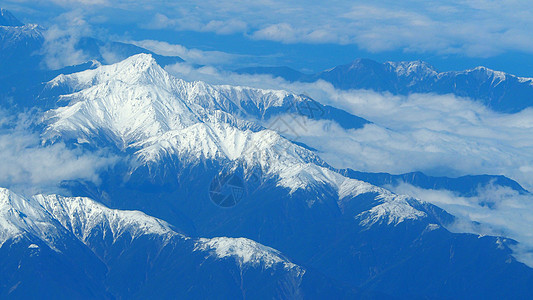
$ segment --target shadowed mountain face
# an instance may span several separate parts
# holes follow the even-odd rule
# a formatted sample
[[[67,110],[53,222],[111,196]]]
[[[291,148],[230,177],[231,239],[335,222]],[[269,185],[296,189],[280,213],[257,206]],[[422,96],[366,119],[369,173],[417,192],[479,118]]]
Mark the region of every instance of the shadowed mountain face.
[[[373,178],[354,173],[344,173],[331,168],[310,150],[286,140],[283,136],[256,123],[267,117],[271,119],[285,115],[287,105],[309,103],[311,99],[281,91],[210,85],[202,82],[187,82],[170,76],[148,55],[137,55],[119,63],[69,75],[61,75],[48,83],[47,90],[63,93],[57,106],[45,113],[43,138],[50,143],[62,141],[72,145],[81,144],[88,148],[110,147],[122,160],[111,170],[101,175],[102,181],[99,186],[78,182],[65,182],[63,187],[75,195],[86,195],[115,208],[140,210],[167,221],[191,237],[243,237],[277,249],[297,265],[309,270],[315,270],[333,283],[346,296],[352,291],[369,295],[393,295],[403,297],[466,297],[504,295],[506,290],[512,290],[521,295],[533,295],[528,283],[533,279],[533,270],[515,259],[511,250],[515,242],[508,239],[451,233],[445,228],[456,220],[444,211],[424,201],[398,195],[366,181],[381,185],[392,179]],[[453,186],[453,180],[424,178],[436,186]],[[467,192],[475,185],[489,179],[475,178],[472,182],[459,187]],[[415,175],[413,182],[426,184]],[[401,275],[404,281],[391,280]],[[521,274],[519,280],[512,279],[515,274]],[[224,180],[229,173],[234,180]],[[479,284],[468,285],[472,279]],[[302,293],[313,293],[303,288]],[[503,184],[513,185],[502,179]]]
[[[8,11],[2,8],[0,8],[0,26],[21,26],[25,25],[21,22],[14,16]]]
[[[308,293],[351,297],[356,296],[354,292],[336,287],[334,282],[311,270],[307,270],[291,262],[278,251],[245,238],[191,238],[177,232],[165,222],[136,211],[112,210],[88,198],[76,198],[53,195],[40,195],[24,198],[5,189],[0,189],[0,213],[2,220],[0,224],[0,265],[2,282],[0,292],[3,298],[106,299],[126,299],[147,297],[157,291],[161,298],[206,298],[214,293],[222,298],[302,298]]]
[[[463,197],[471,197],[477,195],[478,189],[492,185],[509,188],[521,194],[528,194],[529,192],[523,188],[520,184],[504,176],[478,175],[474,176],[470,175],[456,178],[442,177],[436,177],[428,176],[420,172],[415,172],[397,175],[393,175],[386,173],[372,173],[355,171],[350,169],[338,171],[348,177],[368,182],[378,186],[384,187],[392,185],[396,185],[402,183],[407,183],[424,189],[441,190],[445,190],[452,191]]]
[[[252,68],[240,69],[235,72],[250,74],[269,74],[291,81],[313,82],[317,80],[324,80],[331,83],[336,88],[345,90],[352,89],[364,89],[403,95],[414,93],[454,94],[458,96],[470,98],[477,101],[496,111],[510,113],[516,112],[533,105],[533,78],[523,78],[482,67],[463,71],[439,72],[426,63],[420,61],[408,62],[392,62],[380,63],[367,59],[359,59],[349,64],[341,65],[319,73],[310,75],[297,72],[286,67],[276,68]]]

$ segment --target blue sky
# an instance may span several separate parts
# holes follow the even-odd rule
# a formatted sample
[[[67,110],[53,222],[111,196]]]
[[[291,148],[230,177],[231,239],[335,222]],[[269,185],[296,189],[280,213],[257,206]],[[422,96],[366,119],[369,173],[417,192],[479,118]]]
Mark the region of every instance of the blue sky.
[[[270,0],[248,1],[203,1],[71,0],[34,1],[24,0],[6,0],[3,5],[27,22],[37,22],[48,26],[59,23],[68,28],[68,16],[79,15],[91,29],[92,34],[104,38],[127,40],[158,40],[206,51],[218,51],[240,54],[244,61],[237,60],[233,63],[238,67],[256,62],[263,65],[285,65],[304,71],[318,71],[362,57],[380,61],[395,60],[425,60],[442,71],[463,69],[481,65],[523,76],[533,76],[533,37],[528,29],[533,27],[533,12],[528,1],[488,1],[484,0],[462,1],[375,1],[371,3],[360,1],[286,1]]]

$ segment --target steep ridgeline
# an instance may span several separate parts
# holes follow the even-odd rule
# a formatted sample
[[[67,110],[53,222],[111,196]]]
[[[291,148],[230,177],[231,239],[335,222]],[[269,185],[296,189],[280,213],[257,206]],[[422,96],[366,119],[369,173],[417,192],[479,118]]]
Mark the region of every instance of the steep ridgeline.
[[[349,289],[373,296],[385,295],[427,297],[505,296],[509,289],[522,296],[533,296],[533,270],[515,259],[509,247],[515,243],[507,239],[450,233],[446,228],[455,219],[444,211],[423,201],[399,195],[360,180],[349,178],[335,171],[310,150],[286,140],[279,132],[265,128],[271,119],[296,118],[293,107],[323,107],[311,99],[281,91],[210,85],[202,82],[187,82],[170,76],[148,55],[136,55],[120,63],[57,78],[48,84],[48,89],[66,92],[57,101],[59,107],[46,112],[44,120],[46,126],[43,137],[49,144],[59,140],[93,149],[105,147],[125,158],[114,170],[102,175],[101,186],[71,182],[65,184],[75,195],[89,194],[113,207],[139,209],[181,228],[189,235],[209,237],[220,236],[243,237],[277,248],[305,269],[318,271]],[[210,196],[214,192],[223,193],[216,184],[226,178],[220,174],[234,174],[227,188],[235,205],[223,207]]]
[[[173,230],[167,223],[137,211],[124,211],[110,209],[88,198],[63,197],[55,195],[41,195],[25,198],[0,188],[0,261],[1,275],[0,294],[2,298],[104,299],[109,298],[127,299],[148,297],[157,291],[160,298],[208,298],[213,295],[224,299],[257,298],[299,299],[310,293],[340,293],[340,289],[335,289],[327,280],[291,262],[278,251],[244,238],[190,238]]]
[[[341,65],[319,73],[310,75],[301,73],[284,67],[280,68],[267,68],[263,67],[240,69],[235,72],[249,74],[269,74],[291,81],[313,82],[317,80],[324,80],[331,83],[336,88],[345,90],[352,89],[363,89],[404,95],[412,93],[422,93],[453,94],[479,101],[494,110],[501,112],[516,112],[533,105],[533,78],[524,78],[482,67],[461,71],[439,72],[427,63],[421,61],[403,62],[391,62],[381,63],[368,59],[358,59],[349,64]]]

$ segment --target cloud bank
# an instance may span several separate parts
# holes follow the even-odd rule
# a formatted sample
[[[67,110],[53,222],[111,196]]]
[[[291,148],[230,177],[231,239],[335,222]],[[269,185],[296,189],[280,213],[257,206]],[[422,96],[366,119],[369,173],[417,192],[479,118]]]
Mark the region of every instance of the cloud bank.
[[[8,0],[7,4],[16,7],[38,5],[65,10],[77,9],[81,6],[91,9],[86,11],[97,22],[115,22],[113,15],[129,15],[126,22],[150,29],[169,29],[179,31],[211,32],[219,35],[240,34],[253,39],[275,41],[285,43],[319,43],[352,44],[371,52],[398,51],[421,53],[436,53],[440,55],[457,54],[475,57],[490,57],[501,53],[517,51],[533,54],[533,38],[529,30],[533,25],[533,11],[529,1],[517,0],[492,1],[488,0],[430,1],[413,0],[392,2],[383,0],[370,2],[366,1],[290,1],[270,0],[248,1],[183,1],[177,2],[162,0],[150,1],[120,0],[114,1],[100,0],[96,1],[78,0],[74,1],[56,0]]]
[[[307,120],[307,130],[297,133],[299,141],[319,150],[321,156],[332,165],[341,168],[349,167],[360,171],[398,173],[422,171],[429,175],[458,176],[473,174],[483,174],[504,175],[517,181],[528,189],[533,189],[533,108],[514,114],[504,114],[493,112],[475,101],[451,95],[415,94],[408,96],[400,96],[363,90],[345,91],[336,90],[331,84],[323,81],[312,83],[289,83],[279,78],[263,75],[242,75],[223,71],[209,66],[197,68],[187,64],[177,64],[166,68],[169,72],[187,80],[202,80],[216,84],[227,84],[251,86],[260,88],[283,89],[308,95],[320,102],[338,107],[373,122],[358,130],[346,130],[331,122]]]
[[[396,186],[388,187],[396,193],[409,195],[428,202],[440,207],[457,217],[457,221],[447,228],[454,232],[464,232],[482,235],[501,236],[513,239],[521,243],[513,248],[515,257],[533,268],[533,195],[521,195],[517,192],[507,188],[496,186],[488,186],[479,189],[477,197],[460,197],[452,192],[444,190],[430,190],[422,189],[403,183]]]
[[[286,130],[284,134],[295,141],[304,143],[318,150],[320,156],[335,167],[344,168],[349,167],[360,171],[398,173],[422,171],[429,175],[456,176],[482,174],[504,175],[516,180],[527,189],[533,190],[533,108],[514,114],[495,113],[474,100],[448,95],[420,94],[401,96],[362,90],[341,91],[324,81],[312,83],[289,83],[280,78],[263,75],[241,75],[209,67],[195,68],[185,63],[167,67],[171,73],[188,80],[203,80],[217,84],[228,84],[252,86],[260,88],[283,89],[306,94],[323,103],[339,107],[373,122],[358,130],[346,130],[334,122],[288,117],[282,118],[292,130]],[[405,194],[424,200],[442,208],[458,218],[458,222],[449,227],[450,231],[508,237],[516,240],[520,243],[513,248],[514,255],[521,261],[533,267],[533,195],[521,195],[515,191],[498,186],[480,187],[475,197],[461,197],[447,190],[425,190],[405,184],[388,187],[398,194]],[[263,125],[267,126],[273,122],[266,120]]]
[[[58,183],[64,180],[85,180],[98,183],[100,172],[112,166],[117,162],[117,158],[103,151],[89,152],[74,148],[69,148],[63,143],[56,143],[52,145],[42,145],[40,136],[30,130],[26,118],[23,114],[17,118],[7,116],[4,112],[0,111],[0,160],[2,164],[0,171],[0,186],[14,190],[29,195],[45,191],[52,192],[58,189]]]

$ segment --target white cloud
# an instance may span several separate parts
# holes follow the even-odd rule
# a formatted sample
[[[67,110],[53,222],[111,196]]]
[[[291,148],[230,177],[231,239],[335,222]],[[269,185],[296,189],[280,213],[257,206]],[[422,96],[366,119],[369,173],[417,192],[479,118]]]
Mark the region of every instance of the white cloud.
[[[128,41],[128,42],[151,51],[160,55],[169,56],[179,56],[189,63],[193,64],[210,65],[219,65],[232,64],[242,56],[219,51],[204,51],[197,49],[189,49],[181,45],[174,44],[170,44],[166,42],[151,40],[143,40],[141,41]]]
[[[89,57],[83,50],[76,47],[81,37],[91,36],[92,31],[91,27],[80,11],[72,11],[56,17],[56,24],[52,25],[43,33],[44,37],[43,51],[45,68],[54,69],[58,69],[68,66],[80,64],[89,60]]]
[[[491,186],[483,187],[478,190],[478,195],[474,197],[460,197],[449,191],[443,190],[429,190],[417,188],[407,184],[403,183],[396,186],[389,187],[396,193],[409,195],[428,202],[440,207],[458,218],[456,222],[447,228],[454,232],[463,232],[484,235],[501,236],[511,238],[522,243],[513,250],[517,259],[533,267],[533,195],[522,195],[508,188]]]
[[[400,50],[414,52],[430,52],[442,54],[458,53],[478,57],[487,57],[507,51],[518,51],[533,52],[533,39],[527,29],[533,26],[533,11],[527,1],[431,1],[413,1],[403,2],[375,1],[371,3],[360,1],[334,1],[334,3],[319,1],[269,1],[242,2],[208,1],[190,3],[186,2],[175,11],[178,17],[169,18],[170,12],[165,15],[158,13],[153,21],[154,26],[158,28],[172,28],[179,30],[210,31],[220,33],[239,33],[247,34],[253,38],[288,43],[324,43],[355,44],[367,50],[376,52],[392,50]]]
[[[280,23],[271,25],[256,31],[252,34],[252,38],[260,40],[268,40],[286,43],[295,43],[299,42],[316,43],[337,43],[335,42],[347,43],[347,40],[342,41],[336,34],[336,33],[323,28],[317,29],[301,28],[303,29],[295,29],[291,24],[285,23]]]
[[[343,168],[349,167],[360,171],[398,173],[422,171],[429,175],[444,176],[456,176],[482,174],[504,175],[517,181],[528,189],[533,189],[533,108],[514,114],[504,114],[493,112],[482,105],[470,100],[450,95],[416,94],[408,96],[398,96],[361,90],[353,91],[337,91],[331,84],[321,81],[313,83],[289,83],[281,79],[265,75],[242,75],[221,71],[212,67],[203,67],[198,69],[184,63],[167,67],[168,71],[187,80],[203,80],[211,83],[241,85],[263,88],[283,89],[308,95],[320,102],[338,107],[373,122],[360,130],[346,130],[328,122],[308,121],[306,126],[311,129],[298,133],[298,141],[303,142],[320,151],[320,155],[328,162],[336,167]]]
[[[114,1],[100,0],[96,1],[80,0],[75,1],[55,0],[46,1],[8,0],[13,5],[20,7],[37,4],[43,6],[55,6],[64,10],[90,6],[86,12],[95,23],[108,22],[121,22],[154,29],[173,29],[179,31],[213,32],[217,34],[242,34],[251,38],[289,43],[323,43],[354,44],[365,50],[377,52],[395,50],[420,53],[459,54],[476,57],[487,57],[510,51],[533,53],[533,38],[528,29],[533,26],[533,11],[529,2],[524,0],[484,1],[448,1],[444,0],[428,1],[415,0],[394,2],[382,0],[378,1],[290,1],[272,0],[250,1],[185,1],[175,2],[162,0],[150,1],[120,0]],[[122,20],[117,20],[116,15],[124,16]]]
[[[19,192],[30,194],[57,189],[60,182],[64,180],[86,180],[98,183],[99,179],[98,173],[115,164],[118,158],[103,151],[87,152],[80,149],[70,148],[63,143],[56,143],[52,145],[42,145],[39,135],[30,131],[27,125],[26,115],[22,115],[17,118],[12,117],[6,118],[2,117],[4,113],[0,111],[0,160],[2,164],[0,171],[0,186],[13,189]]]
[[[201,32],[213,32],[219,34],[229,34],[246,32],[248,27],[246,22],[230,17],[224,20],[216,19],[207,19],[196,17],[188,12],[181,11],[185,14],[177,18],[170,18],[166,15],[162,13],[156,13],[152,20],[149,23],[141,26],[151,29],[162,29],[187,30]]]

